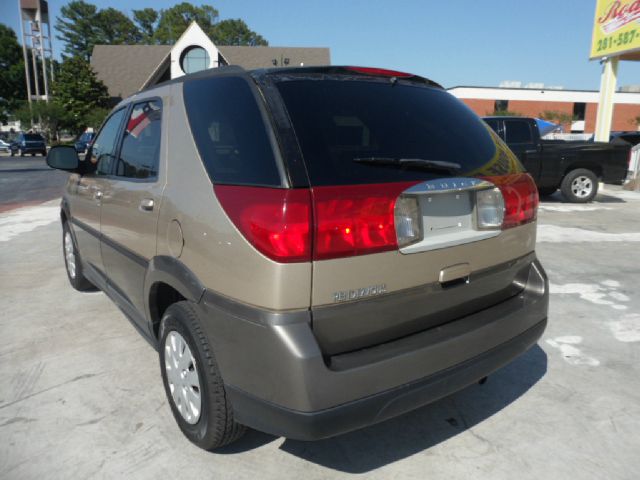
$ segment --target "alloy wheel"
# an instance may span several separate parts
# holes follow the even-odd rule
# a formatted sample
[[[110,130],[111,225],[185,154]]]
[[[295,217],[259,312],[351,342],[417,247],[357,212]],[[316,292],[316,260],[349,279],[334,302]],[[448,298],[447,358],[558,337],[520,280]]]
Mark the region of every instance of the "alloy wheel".
[[[164,357],[166,377],[174,404],[184,420],[190,424],[196,424],[201,414],[201,390],[196,361],[184,337],[175,331],[170,331],[165,340],[165,353]]]

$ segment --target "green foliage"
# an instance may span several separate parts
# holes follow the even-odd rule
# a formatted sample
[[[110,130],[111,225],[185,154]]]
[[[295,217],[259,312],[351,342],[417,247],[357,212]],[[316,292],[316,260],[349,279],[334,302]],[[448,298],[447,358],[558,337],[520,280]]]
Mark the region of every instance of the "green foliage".
[[[21,47],[17,40],[15,32],[4,24],[0,24],[0,70],[2,73],[0,76],[0,121],[6,121],[8,112],[16,108],[20,102],[26,98],[26,88],[23,56]]]
[[[547,110],[539,114],[539,118],[549,121],[557,123],[561,125],[570,124],[574,120],[574,116],[571,114],[563,112],[550,110]]]
[[[89,61],[94,45],[100,43],[98,36],[96,27],[98,12],[97,7],[82,0],[75,0],[60,8],[61,16],[56,18],[56,30],[59,32],[58,39],[64,42],[64,52],[70,56],[78,56]]]
[[[491,113],[487,113],[487,115],[494,116],[522,116],[522,114],[521,113],[507,110],[496,110]]]
[[[58,133],[62,127],[68,120],[69,115],[63,106],[56,102],[35,101],[29,106],[28,102],[24,102],[14,111],[14,115],[21,123],[22,130],[28,130],[38,125],[41,131],[48,136],[50,140],[58,137]]]
[[[56,20],[57,38],[64,42],[64,52],[70,56],[79,56],[89,62],[95,44],[173,44],[192,22],[196,21],[203,30],[217,45],[269,45],[262,36],[251,30],[243,20],[235,19],[219,21],[218,10],[209,5],[196,6],[185,1],[167,9],[159,10],[148,8],[133,11],[133,19],[113,8],[99,9],[94,5],[81,0],[73,0],[61,8],[61,14]]]
[[[208,36],[213,37],[214,31],[214,26],[218,18],[218,11],[213,7],[208,5],[204,5],[197,7],[187,2],[183,2],[165,10],[161,10],[156,31],[154,33],[154,39],[157,43],[164,44],[171,44],[175,42],[192,22],[196,21],[203,30]]]
[[[110,98],[106,87],[96,76],[90,65],[81,57],[66,58],[61,65],[52,88],[54,102],[64,107],[68,115],[64,120],[64,127],[68,128],[75,133],[81,132],[87,125],[87,119],[91,119],[95,109],[108,107]]]
[[[90,127],[96,130],[100,127],[110,111],[110,109],[101,107],[96,107],[87,113],[84,118],[84,123],[85,127]]]
[[[214,43],[218,45],[237,45],[260,46],[265,46],[269,44],[263,37],[249,29],[246,23],[240,19],[222,20],[215,25],[211,37]]]
[[[154,33],[156,29],[156,25],[159,15],[157,11],[151,8],[145,8],[141,10],[133,10],[134,21],[140,33],[143,43],[154,43]]]
[[[99,11],[96,17],[96,34],[99,44],[108,44],[112,45],[121,44],[134,44],[139,43],[142,39],[142,35],[137,27],[131,19],[121,12],[113,8],[107,8]]]

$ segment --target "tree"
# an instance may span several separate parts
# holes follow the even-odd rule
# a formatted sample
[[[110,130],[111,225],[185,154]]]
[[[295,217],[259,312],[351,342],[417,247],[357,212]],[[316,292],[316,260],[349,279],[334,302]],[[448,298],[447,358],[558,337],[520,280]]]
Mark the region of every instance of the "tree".
[[[65,59],[61,65],[55,81],[52,87],[54,102],[62,106],[68,114],[63,126],[77,133],[81,132],[87,125],[87,120],[95,109],[108,107],[110,99],[107,88],[96,76],[89,63],[82,58],[78,56]]]
[[[139,30],[132,20],[121,12],[113,8],[107,8],[99,11],[96,17],[96,23],[95,27],[97,40],[101,44],[113,45],[122,44],[135,44],[140,43],[142,36]]]
[[[213,42],[219,45],[232,45],[265,46],[269,44],[263,37],[249,29],[246,23],[240,19],[230,19],[221,21],[214,25],[212,36]]]
[[[157,28],[154,34],[154,39],[157,43],[164,44],[171,44],[175,42],[192,22],[196,21],[201,28],[209,37],[213,37],[215,28],[214,25],[218,18],[218,11],[213,7],[208,5],[204,5],[197,7],[187,2],[183,2],[160,12]]]
[[[96,27],[98,12],[97,7],[82,0],[74,0],[60,9],[61,16],[56,18],[56,28],[59,33],[56,37],[64,43],[64,52],[73,57],[78,56],[89,62],[94,45],[100,43],[96,31]]]
[[[24,102],[14,111],[14,115],[20,122],[23,130],[31,129],[37,125],[48,136],[50,140],[58,138],[58,134],[62,126],[68,122],[69,114],[62,105],[54,101],[49,102],[41,101],[35,101],[29,106],[28,102]]]
[[[8,112],[16,108],[18,104],[26,98],[26,87],[23,56],[21,47],[17,40],[15,32],[4,24],[0,24],[0,70],[2,73],[0,76],[0,121],[6,122]]]
[[[134,21],[138,28],[143,43],[154,43],[154,35],[156,28],[156,23],[159,16],[157,11],[151,8],[145,8],[141,10],[133,10]]]

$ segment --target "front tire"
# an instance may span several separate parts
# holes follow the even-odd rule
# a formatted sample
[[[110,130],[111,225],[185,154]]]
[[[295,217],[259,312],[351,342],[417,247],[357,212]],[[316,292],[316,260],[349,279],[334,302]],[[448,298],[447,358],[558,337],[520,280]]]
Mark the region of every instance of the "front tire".
[[[83,274],[82,262],[69,226],[66,220],[63,224],[63,252],[66,270],[69,281],[75,290],[82,291],[81,292],[95,290],[95,287]]]
[[[174,417],[184,435],[193,443],[206,450],[212,450],[234,442],[244,434],[246,428],[234,420],[232,407],[227,397],[222,378],[211,346],[202,328],[202,323],[192,302],[182,301],[169,306],[161,320],[159,348],[161,373],[166,394]]]
[[[586,203],[592,201],[596,195],[598,190],[598,179],[595,173],[590,170],[581,168],[570,171],[562,181],[561,190],[565,198],[571,202],[576,203]]]

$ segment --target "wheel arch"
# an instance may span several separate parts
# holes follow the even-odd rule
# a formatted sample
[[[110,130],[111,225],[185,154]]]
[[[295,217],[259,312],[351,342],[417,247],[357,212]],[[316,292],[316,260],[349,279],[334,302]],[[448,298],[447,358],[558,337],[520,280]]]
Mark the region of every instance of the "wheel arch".
[[[194,274],[178,259],[168,256],[157,256],[152,259],[148,266],[144,284],[144,293],[146,313],[151,325],[152,331],[157,339],[160,321],[164,313],[169,306],[179,301],[186,300],[196,303],[200,301],[205,291],[205,287]]]
[[[571,172],[575,170],[581,169],[585,169],[590,171],[594,173],[598,179],[602,178],[603,174],[603,170],[602,166],[591,162],[582,162],[578,161],[573,163],[566,167],[563,173],[563,178],[567,176]]]

